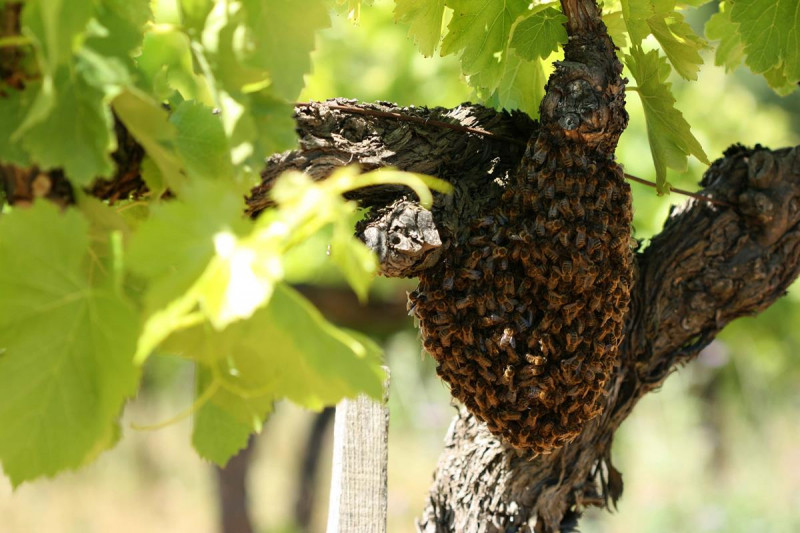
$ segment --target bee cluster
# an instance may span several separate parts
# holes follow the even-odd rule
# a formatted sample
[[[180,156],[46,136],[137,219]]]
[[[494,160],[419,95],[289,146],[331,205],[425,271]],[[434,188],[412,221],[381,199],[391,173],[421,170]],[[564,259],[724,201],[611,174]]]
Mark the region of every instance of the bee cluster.
[[[575,439],[587,421],[601,413],[607,380],[615,367],[632,280],[632,256],[630,247],[631,197],[619,165],[582,146],[553,142],[544,134],[529,144],[528,167],[520,170],[495,206],[486,208],[462,235],[447,235],[441,261],[421,274],[419,287],[410,295],[409,306],[418,320],[425,349],[436,359],[438,374],[450,385],[452,394],[489,427],[490,431],[515,447],[533,453],[546,453]]]

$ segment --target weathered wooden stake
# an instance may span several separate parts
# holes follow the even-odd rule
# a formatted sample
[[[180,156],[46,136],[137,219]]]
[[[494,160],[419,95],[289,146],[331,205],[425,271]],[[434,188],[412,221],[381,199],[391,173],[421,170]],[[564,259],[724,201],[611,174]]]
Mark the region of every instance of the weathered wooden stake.
[[[345,399],[337,405],[335,414],[332,477],[327,533],[385,533],[387,516],[387,478],[389,414],[387,404],[389,385],[389,376],[387,368],[387,378],[384,384],[384,400],[381,404],[363,395],[353,400]]]

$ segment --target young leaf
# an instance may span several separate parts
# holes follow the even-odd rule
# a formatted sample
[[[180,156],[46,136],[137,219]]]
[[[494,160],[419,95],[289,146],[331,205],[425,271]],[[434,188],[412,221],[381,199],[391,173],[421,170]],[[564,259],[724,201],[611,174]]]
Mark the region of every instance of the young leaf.
[[[81,71],[63,65],[55,72],[53,77],[30,85],[29,90],[38,85],[39,91],[37,98],[24,121],[13,134],[12,141],[19,140],[31,157],[42,169],[63,168],[70,181],[77,186],[88,186],[96,177],[108,177],[113,169],[110,154],[116,147],[116,138],[111,134],[112,118],[106,104],[114,96],[115,88],[109,86],[101,90],[87,83]],[[47,111],[43,112],[36,104],[47,101]]]
[[[730,72],[736,69],[741,63],[744,57],[744,48],[739,31],[738,24],[732,21],[730,14],[730,7],[725,3],[721,3],[719,11],[713,15],[707,22],[705,28],[706,36],[711,40],[719,40],[720,42],[716,49],[715,60],[716,65],[725,67],[726,72]]]
[[[0,326],[0,460],[13,485],[41,476],[50,476],[64,469],[77,467],[114,440],[108,440],[125,398],[133,394],[138,383],[138,372],[132,361],[139,325],[136,313],[117,290],[104,266],[93,261],[89,252],[88,225],[76,210],[69,210],[62,215],[52,204],[36,203],[32,209],[15,211],[0,218]]]
[[[175,152],[175,144],[177,137],[177,129],[169,122],[166,110],[146,94],[136,89],[128,88],[119,95],[111,103],[116,114],[132,135],[145,149],[148,156],[155,164],[160,172],[160,179],[166,186],[174,191],[180,191],[186,180],[182,166],[182,162]]]
[[[255,312],[249,319],[235,322],[221,330],[202,324],[176,332],[166,342],[165,349],[195,361],[216,374],[222,388],[244,399],[272,400],[286,398],[299,405],[316,410],[336,403],[343,398],[365,393],[376,399],[381,398],[384,373],[381,367],[381,351],[374,343],[340,329],[328,322],[310,302],[286,284],[278,283],[268,304]],[[242,413],[233,413],[238,418]]]
[[[230,458],[246,446],[251,434],[260,432],[264,420],[271,413],[274,401],[272,395],[266,390],[248,394],[247,387],[253,388],[244,381],[245,376],[228,376],[223,378],[217,369],[213,371],[208,367],[199,364],[196,371],[197,393],[198,401],[202,402],[195,414],[192,436],[192,444],[200,456],[220,466],[224,466]],[[224,378],[227,388],[221,386]]]
[[[408,35],[413,38],[424,57],[431,57],[441,38],[443,17],[445,6],[445,0],[430,0],[423,2],[416,0],[395,0],[394,15],[397,22],[405,23],[409,25]]]
[[[315,36],[317,31],[328,26],[330,21],[324,0],[303,0],[301,9],[295,2],[283,0],[242,0],[246,18],[246,23],[253,48],[249,51],[243,47],[241,53],[247,53],[247,63],[264,68],[269,72],[273,91],[276,95],[291,101],[297,97],[303,86],[303,76],[311,70],[310,54],[314,47]]]
[[[698,52],[707,46],[706,42],[694,32],[684,19],[682,14],[676,11],[675,0],[621,0],[623,17],[630,37],[632,46],[638,46],[650,33],[654,36],[661,46],[670,62],[678,73],[686,79],[693,80],[697,79],[697,73],[704,60]]]
[[[212,109],[196,102],[187,101],[180,104],[170,118],[170,122],[174,125],[177,131],[176,144],[177,151],[183,161],[189,178],[214,179],[233,182],[235,176],[234,169],[231,159],[231,152],[225,132],[219,116],[212,113]]]
[[[764,73],[777,69],[779,74],[773,72],[771,84],[784,85],[777,81],[784,77],[789,85],[796,84],[800,79],[800,4],[795,0],[737,0],[732,4],[731,20],[739,25],[739,30],[746,54],[745,63],[756,73]]]
[[[498,86],[504,69],[512,26],[518,17],[525,13],[530,2],[526,0],[505,0],[501,2],[487,2],[483,0],[446,0],[446,5],[455,11],[448,25],[448,31],[442,43],[441,52],[443,56],[459,52],[464,74],[472,77],[470,83],[491,92]]]
[[[684,78],[690,80],[696,80],[699,67],[704,63],[699,51],[708,46],[703,39],[696,35],[692,29],[684,20],[682,14],[674,12],[663,17],[656,15],[648,19],[648,24],[653,35],[659,43],[670,62],[678,73]]]
[[[558,49],[559,45],[565,43],[567,39],[567,34],[564,25],[566,18],[558,9],[547,7],[543,9],[535,9],[525,18],[516,25],[511,41],[511,45],[520,57],[527,60],[544,59]]]
[[[544,95],[546,80],[541,59],[536,59],[529,61],[522,59],[513,51],[509,51],[508,59],[501,79],[497,88],[487,101],[492,106],[508,109],[519,109],[535,119],[539,114],[539,106]]]
[[[671,83],[666,82],[670,68],[664,57],[660,56],[656,50],[645,53],[638,45],[631,48],[631,55],[625,55],[625,63],[631,72],[637,83],[635,90],[640,97],[644,110],[649,141],[656,172],[656,181],[660,192],[667,192],[666,167],[678,170],[687,170],[687,156],[691,154],[704,163],[710,164],[700,144],[690,131],[690,127],[680,112],[674,106],[675,100],[671,92]]]

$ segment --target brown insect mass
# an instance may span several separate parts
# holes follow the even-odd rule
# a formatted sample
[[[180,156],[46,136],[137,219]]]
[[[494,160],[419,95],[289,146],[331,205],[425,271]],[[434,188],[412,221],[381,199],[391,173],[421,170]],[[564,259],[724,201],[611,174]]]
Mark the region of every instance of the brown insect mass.
[[[521,169],[498,203],[475,218],[466,236],[450,235],[439,263],[421,274],[419,287],[410,296],[427,351],[436,359],[438,374],[451,385],[451,393],[460,400],[498,436],[514,446],[534,453],[546,453],[574,439],[588,421],[601,412],[605,393],[604,386],[615,367],[632,277],[632,258],[629,243],[631,216],[631,194],[620,167],[600,152],[543,133],[529,145],[528,166]]]

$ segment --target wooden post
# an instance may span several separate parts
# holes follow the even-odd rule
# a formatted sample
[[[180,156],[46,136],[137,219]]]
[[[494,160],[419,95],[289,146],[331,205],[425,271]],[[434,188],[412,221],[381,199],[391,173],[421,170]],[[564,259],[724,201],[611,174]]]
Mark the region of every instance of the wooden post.
[[[327,533],[386,533],[387,509],[387,479],[389,411],[386,402],[388,398],[389,376],[387,368],[387,377],[384,387],[384,400],[381,404],[363,395],[353,400],[345,399],[337,405],[335,414],[332,475]]]

